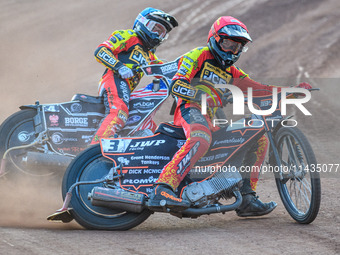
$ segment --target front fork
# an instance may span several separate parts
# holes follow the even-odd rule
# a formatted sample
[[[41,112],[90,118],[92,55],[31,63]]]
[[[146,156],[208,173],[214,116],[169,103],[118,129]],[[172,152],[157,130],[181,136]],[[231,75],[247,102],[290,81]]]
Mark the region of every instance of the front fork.
[[[267,131],[268,140],[269,139],[272,151],[272,152],[274,155],[274,156],[277,166],[279,166],[279,177],[282,182],[284,178],[283,174],[283,170],[281,160],[278,152],[277,147],[272,134],[269,130],[265,130]]]

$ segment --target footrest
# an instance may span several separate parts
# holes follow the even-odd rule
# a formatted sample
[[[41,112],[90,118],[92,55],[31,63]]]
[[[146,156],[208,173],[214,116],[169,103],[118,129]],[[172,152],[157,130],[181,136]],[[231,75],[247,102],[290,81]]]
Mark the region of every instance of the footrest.
[[[59,211],[57,211],[51,215],[47,217],[47,220],[50,221],[61,222],[66,223],[70,222],[74,219],[70,212],[73,209],[69,208],[67,210]]]

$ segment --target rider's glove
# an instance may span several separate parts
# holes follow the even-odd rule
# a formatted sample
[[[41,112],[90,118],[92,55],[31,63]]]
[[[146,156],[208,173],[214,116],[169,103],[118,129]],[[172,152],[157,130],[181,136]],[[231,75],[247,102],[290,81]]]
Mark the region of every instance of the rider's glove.
[[[233,98],[229,96],[233,95],[232,94],[229,90],[227,93],[226,91],[223,95],[222,100],[223,106],[225,106],[229,103],[233,103]]]
[[[127,79],[133,77],[134,75],[133,71],[128,67],[127,66],[123,66],[119,68],[118,71],[118,72],[122,79]]]
[[[303,82],[296,86],[296,87],[301,88],[308,89],[306,90],[312,89],[312,87],[309,83]]]
[[[294,87],[299,88],[308,89],[306,90],[312,89],[312,87],[309,83],[303,82],[298,85]],[[302,93],[294,93],[292,96],[296,98],[302,96],[304,96],[304,94]]]

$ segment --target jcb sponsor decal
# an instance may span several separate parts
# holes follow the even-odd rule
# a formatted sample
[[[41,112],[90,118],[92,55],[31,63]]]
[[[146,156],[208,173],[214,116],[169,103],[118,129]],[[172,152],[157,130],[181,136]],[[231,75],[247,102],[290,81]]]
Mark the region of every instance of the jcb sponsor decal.
[[[116,60],[112,57],[111,56],[112,53],[106,48],[104,47],[102,48],[101,48],[97,55],[98,58],[105,62],[110,64],[111,66],[115,66],[117,64],[117,60]]]
[[[130,59],[139,64],[148,64],[148,63],[150,60],[149,55],[145,53],[141,47],[137,45],[132,52],[130,56]]]
[[[218,84],[228,84],[232,78],[231,75],[227,74],[227,73],[222,71],[221,69],[214,66],[207,62],[206,62],[204,66],[203,70],[200,77],[201,81],[204,81],[211,85]]]
[[[190,88],[187,83],[183,82],[179,80],[178,79],[172,89],[172,91],[175,95],[184,96],[186,98],[195,98],[196,92],[196,91]]]

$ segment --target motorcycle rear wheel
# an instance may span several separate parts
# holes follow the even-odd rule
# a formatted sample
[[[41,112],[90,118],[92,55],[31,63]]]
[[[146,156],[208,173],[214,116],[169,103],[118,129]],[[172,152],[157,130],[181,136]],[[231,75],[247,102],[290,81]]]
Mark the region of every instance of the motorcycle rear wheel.
[[[145,210],[140,213],[134,213],[125,211],[115,210],[103,207],[93,206],[88,198],[88,193],[95,187],[102,184],[93,184],[91,185],[81,185],[76,187],[73,191],[70,206],[73,210],[70,211],[75,220],[81,225],[87,229],[104,230],[127,230],[137,226],[143,222],[149,217],[151,213],[149,210]],[[113,165],[112,161],[102,156],[100,146],[99,144],[88,148],[78,155],[71,163],[64,174],[62,186],[62,194],[64,198],[69,189],[75,182],[82,181],[93,181],[101,178],[108,174]]]
[[[318,214],[320,206],[321,196],[321,191],[320,176],[319,172],[312,170],[317,164],[315,156],[311,146],[303,133],[295,127],[281,127],[275,136],[275,140],[282,166],[284,167],[283,176],[283,180],[280,179],[279,173],[275,170],[275,178],[277,187],[282,201],[287,211],[294,220],[301,224],[308,224],[314,221]],[[273,155],[272,156],[270,161],[273,166],[273,164],[277,165]]]

